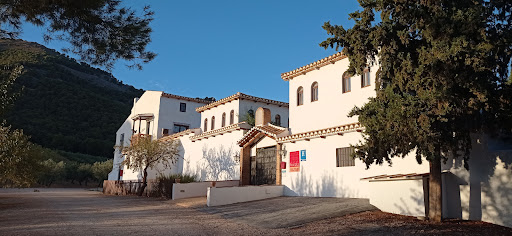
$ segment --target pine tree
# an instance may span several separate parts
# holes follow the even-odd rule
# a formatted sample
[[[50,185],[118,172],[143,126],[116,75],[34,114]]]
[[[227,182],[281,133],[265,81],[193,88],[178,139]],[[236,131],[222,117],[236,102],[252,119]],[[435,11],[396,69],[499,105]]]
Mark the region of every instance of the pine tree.
[[[0,21],[0,38],[17,38],[22,29],[22,23],[26,22],[38,26],[45,27],[47,31],[44,36],[44,41],[61,40],[68,42],[70,46],[64,50],[77,54],[83,61],[111,69],[116,61],[120,59],[132,62],[129,66],[141,69],[141,65],[152,60],[157,55],[145,49],[150,40],[151,29],[149,25],[152,20],[153,12],[146,5],[141,15],[131,8],[121,7],[121,0],[93,0],[81,1],[71,0],[51,1],[29,0],[1,0],[0,5],[1,14]]]
[[[362,142],[356,146],[355,156],[359,157],[368,167],[373,164],[391,163],[392,157],[403,157],[414,151],[419,164],[424,157],[430,164],[430,183],[429,216],[431,220],[441,221],[441,162],[449,156],[464,159],[466,169],[471,148],[471,134],[475,132],[511,132],[511,86],[509,82],[509,68],[512,51],[512,3],[508,1],[484,1],[480,0],[454,1],[445,0],[429,1],[358,0],[363,10],[349,14],[356,23],[350,30],[327,22],[322,27],[332,36],[319,45],[323,47],[342,47],[350,62],[349,72],[359,74],[369,65],[377,63],[379,67],[376,96],[361,107],[354,108],[350,115],[356,115],[365,129]],[[381,17],[376,21],[376,15]]]

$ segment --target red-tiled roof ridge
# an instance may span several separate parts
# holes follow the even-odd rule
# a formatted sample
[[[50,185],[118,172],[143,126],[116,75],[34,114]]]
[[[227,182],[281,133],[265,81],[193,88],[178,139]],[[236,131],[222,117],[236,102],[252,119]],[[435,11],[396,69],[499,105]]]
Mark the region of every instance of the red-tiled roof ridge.
[[[161,97],[172,98],[182,100],[183,100],[200,103],[209,104],[213,102],[213,101],[198,98],[194,98],[188,97],[172,94],[167,93],[163,92],[162,93]]]
[[[288,81],[294,78],[295,77],[299,76],[316,69],[319,69],[324,66],[329,64],[333,64],[337,61],[339,61],[345,58],[347,58],[348,57],[341,52],[337,53],[319,60],[304,66],[298,68],[288,72],[282,73],[281,74],[281,78],[286,81]]]
[[[218,106],[238,99],[245,99],[269,104],[273,104],[279,106],[289,107],[289,104],[284,102],[268,99],[249,95],[239,92],[237,92],[237,93],[228,97],[218,100],[207,105],[196,108],[196,112],[201,112]]]
[[[159,141],[165,142],[166,141],[174,140],[175,139],[192,133],[196,133],[200,132],[200,128],[195,128],[191,129],[187,129],[187,130],[172,134],[173,135],[166,136],[159,139]]]
[[[287,135],[288,133],[288,128],[278,126],[268,123],[269,124],[255,126],[246,133],[237,143],[240,147],[244,145],[252,139],[256,134],[260,133],[260,132],[265,134],[265,135],[274,139],[276,139],[282,135],[282,134]]]

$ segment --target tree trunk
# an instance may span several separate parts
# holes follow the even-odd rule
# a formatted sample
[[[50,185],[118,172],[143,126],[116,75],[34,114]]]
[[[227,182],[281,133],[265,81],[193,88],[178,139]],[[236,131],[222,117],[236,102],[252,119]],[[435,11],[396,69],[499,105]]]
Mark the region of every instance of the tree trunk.
[[[145,169],[144,167],[143,176],[143,183],[137,194],[138,196],[142,196],[142,195],[144,191],[147,186],[147,169],[149,167],[146,167]]]
[[[432,161],[430,161],[429,190],[429,219],[436,222],[442,222],[442,189],[441,166],[441,157],[437,157]]]

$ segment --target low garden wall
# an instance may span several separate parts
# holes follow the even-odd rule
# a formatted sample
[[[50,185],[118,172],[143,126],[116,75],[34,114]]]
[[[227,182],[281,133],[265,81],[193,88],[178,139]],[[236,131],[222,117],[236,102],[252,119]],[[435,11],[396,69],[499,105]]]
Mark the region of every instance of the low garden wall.
[[[239,180],[217,181],[198,182],[186,183],[174,183],[174,180],[170,181],[159,182],[156,180],[148,180],[148,184],[143,193],[143,196],[154,197],[163,197],[177,199],[206,196],[208,187],[214,187],[212,186],[222,187],[239,186]],[[103,186],[103,193],[109,195],[136,195],[143,183],[139,181],[121,181],[105,180]]]
[[[232,204],[241,202],[245,202],[265,199],[269,198],[273,198],[283,196],[284,192],[284,186],[281,185],[277,186],[252,186],[230,187],[209,187],[207,194],[207,206],[216,206]]]
[[[216,187],[231,187],[240,185],[238,180],[231,180],[229,181],[210,181],[204,182],[182,183],[177,183],[173,184],[172,191],[172,198],[173,200],[185,198],[198,197],[203,197],[207,196],[208,187],[213,187],[214,183]]]

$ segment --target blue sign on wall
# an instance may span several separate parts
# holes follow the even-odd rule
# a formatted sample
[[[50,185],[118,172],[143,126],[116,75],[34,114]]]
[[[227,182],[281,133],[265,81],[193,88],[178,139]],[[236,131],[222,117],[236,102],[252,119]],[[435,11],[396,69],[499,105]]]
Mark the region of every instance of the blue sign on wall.
[[[300,161],[306,161],[306,150],[301,150],[300,153]]]

